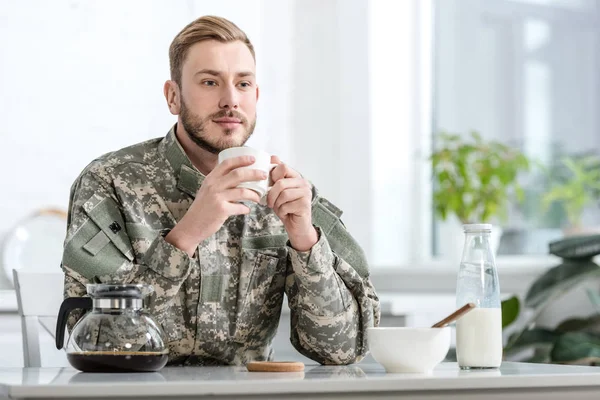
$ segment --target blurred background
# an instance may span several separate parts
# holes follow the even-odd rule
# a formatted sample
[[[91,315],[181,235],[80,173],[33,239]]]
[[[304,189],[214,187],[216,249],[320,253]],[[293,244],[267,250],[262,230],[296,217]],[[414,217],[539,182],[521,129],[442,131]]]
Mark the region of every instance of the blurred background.
[[[485,138],[515,146],[549,169],[564,156],[600,152],[599,109],[600,105],[598,1],[594,0],[431,0],[375,1],[355,0],[153,1],[1,0],[0,5],[0,111],[2,119],[0,165],[5,195],[0,204],[5,230],[36,208],[50,206],[66,208],[70,186],[84,166],[100,154],[166,133],[175,120],[166,107],[161,88],[168,74],[168,47],[176,32],[199,15],[212,14],[228,17],[246,31],[257,49],[258,78],[261,89],[256,133],[249,144],[269,150],[297,168],[344,211],[344,221],[366,250],[374,268],[389,268],[425,260],[442,253],[443,241],[432,207],[429,157],[438,131],[448,131],[466,136],[474,129]],[[535,168],[520,178],[527,181],[527,206],[513,207],[509,219],[502,222],[505,234],[499,254],[546,254],[546,240],[559,236],[566,223],[559,210],[544,214],[536,202],[551,183],[541,168]],[[585,210],[587,223],[599,224],[597,201]]]
[[[249,144],[278,155],[312,181],[322,193],[344,211],[343,220],[368,254],[375,282],[386,292],[453,292],[458,262],[455,249],[462,244],[461,222],[492,222],[502,229],[497,260],[506,291],[518,291],[554,260],[548,258],[548,243],[576,231],[593,232],[600,226],[600,166],[600,1],[596,0],[131,0],[0,0],[0,169],[2,188],[0,235],[9,237],[33,211],[48,207],[66,209],[71,184],[83,168],[97,156],[140,141],[165,135],[176,120],[166,108],[161,86],[169,78],[168,47],[175,34],[197,16],[212,14],[229,18],[247,33],[256,48],[260,96],[257,128]],[[482,172],[465,188],[466,176],[456,178],[464,187],[445,189],[443,171],[432,164],[431,155],[472,141],[471,131],[478,132],[480,157],[491,160],[490,168],[499,173]],[[477,201],[493,210],[483,221],[476,211],[467,220],[451,212],[478,195],[472,187],[492,187]],[[459,170],[460,151],[444,162],[451,171]],[[513,170],[517,154],[527,161],[527,168]],[[0,275],[0,289],[12,290],[8,277]],[[477,164],[476,155],[465,157],[466,166]],[[446,142],[440,132],[455,135],[454,141]],[[46,259],[50,269],[58,269],[57,261]]]

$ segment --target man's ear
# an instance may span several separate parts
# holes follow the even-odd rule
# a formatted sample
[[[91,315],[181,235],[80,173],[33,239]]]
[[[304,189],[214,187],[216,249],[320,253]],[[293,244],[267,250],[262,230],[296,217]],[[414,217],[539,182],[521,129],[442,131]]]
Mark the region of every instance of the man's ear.
[[[164,85],[164,94],[170,113],[177,116],[180,112],[181,107],[180,106],[181,96],[180,92],[179,87],[176,82],[171,80],[167,80]]]
[[[259,98],[260,89],[259,91],[259,86],[257,86],[256,89],[256,98],[257,102]]]

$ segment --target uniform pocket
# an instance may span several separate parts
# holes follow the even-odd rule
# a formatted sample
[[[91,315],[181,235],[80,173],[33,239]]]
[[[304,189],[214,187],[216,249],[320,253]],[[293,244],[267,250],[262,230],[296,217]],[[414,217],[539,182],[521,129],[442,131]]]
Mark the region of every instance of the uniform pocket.
[[[266,254],[258,250],[252,249],[242,249],[242,269],[239,282],[236,325],[233,337],[234,341],[250,345],[255,344],[259,345],[271,340],[275,333],[278,325],[283,299],[285,280],[285,260],[275,255]]]
[[[87,217],[72,236],[66,240],[62,263],[89,280],[95,277],[108,277],[113,276],[119,271],[127,267],[134,258],[132,247],[124,227],[123,218],[117,205],[112,199],[94,195],[84,204],[83,208]]]
[[[114,200],[108,197],[102,198],[94,194],[82,207],[88,216],[106,236],[121,253],[129,260],[133,261],[133,250],[129,238],[125,229],[125,223],[123,217],[117,204]]]

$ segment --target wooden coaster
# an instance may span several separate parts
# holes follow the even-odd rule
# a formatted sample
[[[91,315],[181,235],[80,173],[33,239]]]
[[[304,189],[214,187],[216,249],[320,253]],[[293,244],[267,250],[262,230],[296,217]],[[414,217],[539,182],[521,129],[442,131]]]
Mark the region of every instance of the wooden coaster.
[[[249,372],[299,372],[304,371],[304,364],[301,362],[266,362],[268,361],[260,362],[250,362],[246,365]]]

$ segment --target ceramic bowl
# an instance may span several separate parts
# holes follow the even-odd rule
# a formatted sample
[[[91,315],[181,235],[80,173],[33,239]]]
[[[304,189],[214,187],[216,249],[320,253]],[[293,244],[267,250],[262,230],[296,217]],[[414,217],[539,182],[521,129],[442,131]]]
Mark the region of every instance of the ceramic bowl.
[[[436,365],[443,361],[449,351],[451,339],[451,327],[437,328],[387,327],[368,328],[368,340],[371,353],[377,362],[381,364],[388,373],[430,373]]]

